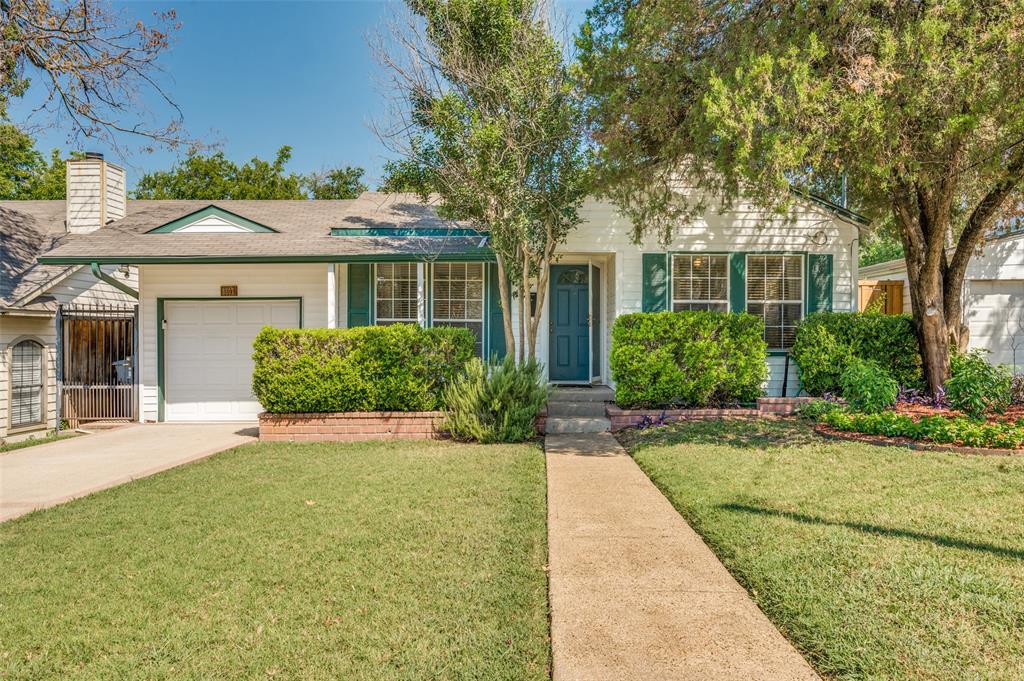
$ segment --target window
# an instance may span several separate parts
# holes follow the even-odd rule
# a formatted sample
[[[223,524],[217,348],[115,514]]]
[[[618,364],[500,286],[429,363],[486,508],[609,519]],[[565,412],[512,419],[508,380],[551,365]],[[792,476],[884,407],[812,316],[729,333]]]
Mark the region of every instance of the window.
[[[473,332],[477,339],[476,350],[478,357],[483,355],[484,283],[484,263],[438,263],[433,266],[433,325],[466,328]]]
[[[32,340],[24,340],[13,346],[10,366],[11,410],[10,423],[13,428],[43,423],[44,417],[44,347],[37,342]]]
[[[678,254],[672,256],[672,311],[706,310],[725,312],[729,311],[728,296],[728,255],[688,255]]]
[[[803,314],[804,271],[802,255],[748,255],[746,273],[747,281],[747,312],[764,318],[765,326],[765,339],[770,349],[787,349],[792,346],[797,325]]]
[[[416,263],[383,263],[376,265],[376,302],[375,317],[377,325],[387,325],[397,323],[415,323],[419,321],[418,308],[418,269]]]

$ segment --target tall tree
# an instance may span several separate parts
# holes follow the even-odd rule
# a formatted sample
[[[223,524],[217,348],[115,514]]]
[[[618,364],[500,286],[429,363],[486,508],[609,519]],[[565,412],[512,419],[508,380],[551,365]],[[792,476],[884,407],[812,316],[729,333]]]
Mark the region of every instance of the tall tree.
[[[303,190],[303,178],[300,174],[286,172],[285,167],[291,157],[291,146],[281,146],[273,162],[255,157],[241,166],[228,159],[222,151],[211,154],[192,152],[181,162],[173,166],[170,170],[147,173],[142,177],[133,193],[135,199],[191,199],[214,200],[251,199],[305,199],[306,195]]]
[[[1024,173],[1024,0],[881,2],[864,0],[812,3],[796,0],[764,2],[601,0],[589,13],[578,43],[591,95],[593,127],[600,142],[606,191],[635,219],[638,230],[657,230],[663,237],[698,206],[673,190],[684,172],[688,184],[728,205],[742,192],[760,204],[784,212],[792,198],[789,188],[812,172],[825,175],[845,173],[869,217],[891,216],[905,253],[917,332],[928,386],[937,391],[948,375],[951,344],[966,345],[961,296],[968,259],[993,225],[1016,206]]]
[[[310,173],[303,178],[303,185],[312,199],[325,200],[354,199],[367,190],[367,186],[361,181],[365,171],[362,167],[344,166]]]
[[[0,200],[32,200],[61,199],[65,198],[65,165],[58,150],[53,150],[48,162],[35,147],[35,142],[32,137],[10,124],[0,124]]]
[[[417,187],[423,198],[438,196],[445,216],[466,222],[487,235],[497,259],[501,299],[518,305],[519,338],[518,359],[535,358],[538,328],[544,307],[550,264],[556,247],[579,221],[578,210],[587,191],[587,160],[581,144],[582,130],[578,105],[563,59],[563,50],[551,34],[541,7],[531,0],[407,0],[410,15],[405,23],[396,22],[381,44],[380,56],[390,70],[398,104],[395,128],[380,131],[384,141],[404,155],[404,162],[394,167],[395,186]],[[511,305],[502,304],[506,347],[515,349]]]
[[[10,98],[24,96],[34,79],[46,93],[37,109],[50,114],[52,122],[64,122],[70,127],[72,137],[98,137],[115,145],[118,132],[143,138],[147,144],[174,145],[185,142],[180,111],[159,82],[158,60],[169,46],[172,33],[179,27],[174,12],[155,12],[149,24],[131,17],[104,0],[0,0],[0,119],[7,118]],[[145,105],[147,101],[161,101],[171,112],[170,121],[159,123]]]

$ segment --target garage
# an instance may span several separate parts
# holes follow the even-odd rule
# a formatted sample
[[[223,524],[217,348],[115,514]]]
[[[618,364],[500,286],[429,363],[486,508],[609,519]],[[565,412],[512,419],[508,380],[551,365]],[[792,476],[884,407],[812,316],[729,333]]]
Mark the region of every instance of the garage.
[[[970,280],[964,307],[965,321],[970,329],[970,347],[988,349],[991,353],[988,357],[991,362],[1024,367],[1024,280]]]
[[[165,420],[170,421],[253,421],[262,410],[251,391],[253,340],[263,327],[296,328],[301,327],[301,302],[297,299],[281,300],[193,300],[165,301],[164,306],[164,375]]]

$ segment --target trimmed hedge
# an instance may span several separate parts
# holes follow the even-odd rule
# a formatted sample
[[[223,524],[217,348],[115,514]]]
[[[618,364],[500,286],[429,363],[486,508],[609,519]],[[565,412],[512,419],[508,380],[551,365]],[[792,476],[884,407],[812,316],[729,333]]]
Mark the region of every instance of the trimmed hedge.
[[[613,326],[610,360],[612,376],[616,383],[616,402],[623,408],[694,407],[721,406],[752,402],[762,394],[762,387],[767,378],[767,349],[764,339],[764,326],[761,318],[745,313],[736,314],[699,311],[684,312],[635,313],[618,317]]]
[[[803,390],[814,396],[841,392],[841,377],[852,358],[874,361],[885,370],[887,374],[901,386],[917,387],[922,384],[921,363],[918,344],[910,316],[841,312],[821,312],[810,315],[799,324],[791,354],[799,368]]]
[[[474,354],[475,338],[469,330],[454,328],[423,328],[408,324],[344,329],[286,329],[264,328],[254,341],[253,392],[266,411],[274,413],[310,413],[373,411],[431,411],[441,408],[443,389],[462,373],[467,362]]]

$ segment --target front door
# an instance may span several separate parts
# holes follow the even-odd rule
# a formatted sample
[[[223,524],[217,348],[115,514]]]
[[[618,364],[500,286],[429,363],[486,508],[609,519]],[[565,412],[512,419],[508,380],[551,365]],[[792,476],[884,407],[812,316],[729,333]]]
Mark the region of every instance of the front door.
[[[553,382],[589,382],[590,377],[589,346],[589,302],[588,265],[551,265],[551,280],[549,321],[549,379]]]

